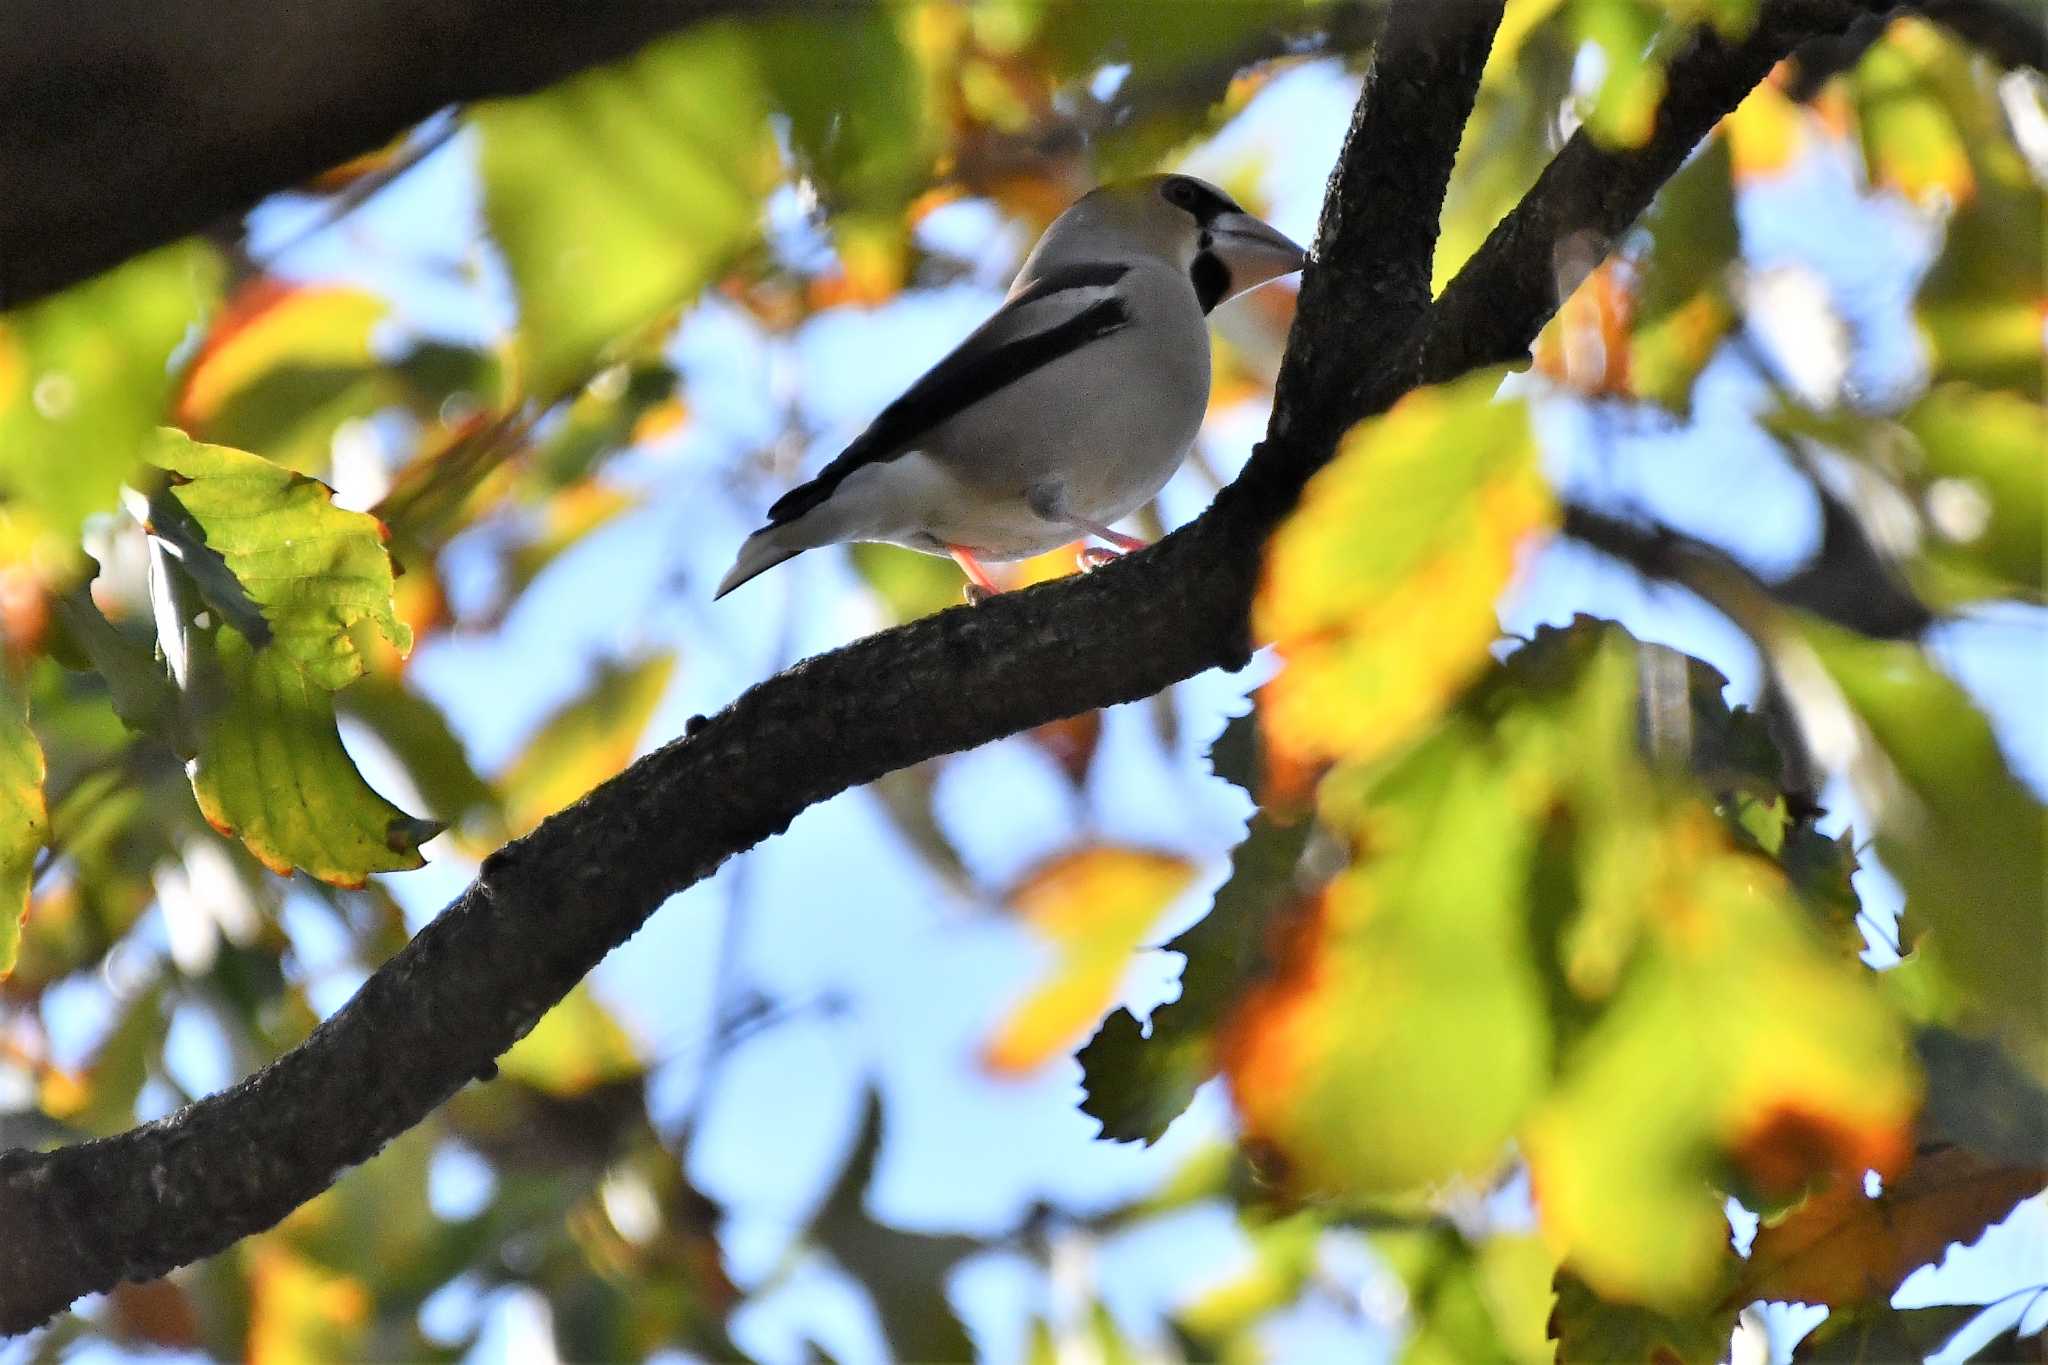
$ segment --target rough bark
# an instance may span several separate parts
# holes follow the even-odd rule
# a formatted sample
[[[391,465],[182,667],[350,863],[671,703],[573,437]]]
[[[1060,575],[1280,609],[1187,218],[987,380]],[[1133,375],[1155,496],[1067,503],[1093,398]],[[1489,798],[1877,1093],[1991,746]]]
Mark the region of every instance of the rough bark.
[[[1501,0],[1398,0],[1336,172],[1283,370],[1269,439],[1208,514],[1151,550],[1090,574],[924,619],[808,661],[764,683],[486,861],[478,880],[299,1047],[229,1090],[125,1134],[46,1153],[0,1153],[0,1332],[29,1329],[83,1294],[205,1257],[275,1222],[418,1121],[481,1071],[664,901],[823,799],[921,759],[972,747],[1065,715],[1144,697],[1207,668],[1242,664],[1258,547],[1351,422],[1387,407],[1420,378],[1443,378],[1466,365],[1521,356],[1557,303],[1553,262],[1561,236],[1588,227],[1609,241],[1640,212],[1679,160],[1797,40],[1842,30],[1865,9],[1857,0],[1767,0],[1757,34],[1733,49],[1706,42],[1679,63],[1655,139],[1639,153],[1605,153],[1575,140],[1432,309],[1425,296],[1438,207]]]

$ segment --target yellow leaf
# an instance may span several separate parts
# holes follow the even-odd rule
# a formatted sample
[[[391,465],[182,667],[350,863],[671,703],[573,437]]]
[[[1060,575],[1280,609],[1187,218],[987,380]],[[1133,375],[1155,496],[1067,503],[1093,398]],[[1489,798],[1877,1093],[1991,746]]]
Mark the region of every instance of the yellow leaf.
[[[280,1239],[270,1238],[255,1242],[249,1265],[249,1320],[247,1354],[250,1365],[318,1365],[322,1362],[356,1358],[360,1353],[374,1303],[367,1287],[351,1276],[334,1273],[295,1253]]]
[[[1803,112],[1775,85],[1768,82],[1759,85],[1724,120],[1721,127],[1732,153],[1734,177],[1740,185],[1782,174],[1804,151],[1806,132]]]
[[[625,767],[632,760],[641,735],[673,676],[675,657],[663,652],[626,667],[606,666],[589,690],[553,713],[499,779],[510,833],[517,837]]]
[[[1399,747],[1436,718],[1484,663],[1499,628],[1493,605],[1511,579],[1521,546],[1555,517],[1553,500],[1538,471],[1536,446],[1523,403],[1491,401],[1501,375],[1486,372],[1411,394],[1384,416],[1362,423],[1345,438],[1337,458],[1311,482],[1298,509],[1270,540],[1252,615],[1257,638],[1276,647],[1286,667],[1258,696],[1277,791],[1299,795],[1313,769],[1337,757],[1368,759]]]
[[[1131,956],[1163,912],[1193,879],[1193,867],[1179,855],[1098,845],[1061,854],[1030,872],[1008,897],[1013,910],[1053,945],[1059,957],[1051,976],[1012,1009],[984,1049],[984,1064],[999,1073],[1018,1074],[1031,1071],[1067,1050],[1097,1024],[1110,1007]]]
[[[174,413],[178,425],[197,430],[209,423],[233,397],[281,365],[358,368],[371,363],[370,334],[389,309],[381,299],[355,288],[298,286],[272,278],[261,278],[242,288],[221,312],[186,376]]]
[[[28,911],[36,856],[49,837],[49,822],[44,790],[45,764],[43,752],[30,726],[26,694],[0,660],[0,981],[13,971],[19,947],[21,926]]]
[[[1565,1060],[1559,1086],[1523,1134],[1545,1235],[1602,1298],[1677,1312],[1696,1307],[1717,1288],[1728,1237],[1722,1200],[1711,1184],[1733,1167],[1763,1194],[1783,1199],[1819,1173],[1857,1180],[1865,1169],[1896,1170],[1910,1151],[1910,1126],[1919,1098],[1899,1023],[1858,968],[1822,946],[1774,865],[1734,849],[1712,815],[1688,804],[1666,817],[1656,842],[1631,854],[1651,874],[1638,884],[1647,934],[1612,1001]]]
[[[561,1098],[578,1096],[603,1083],[637,1077],[644,1070],[636,1049],[624,1029],[582,983],[543,1016],[538,1025],[499,1059],[501,1073]]]

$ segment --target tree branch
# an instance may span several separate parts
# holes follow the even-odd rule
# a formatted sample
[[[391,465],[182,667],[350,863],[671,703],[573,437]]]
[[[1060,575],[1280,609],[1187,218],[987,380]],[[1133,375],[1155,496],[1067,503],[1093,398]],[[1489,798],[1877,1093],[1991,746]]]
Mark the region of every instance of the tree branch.
[[[533,0],[345,0],[280,4],[273,0],[185,0],[170,4],[80,4],[72,0],[9,0],[0,9],[0,295],[4,311],[91,276],[136,253],[196,232],[352,157],[373,150],[447,104],[534,91],[590,65],[621,57],[664,32],[707,18],[787,7],[798,0],[607,0],[593,5]],[[808,0],[820,6],[855,0]]]
[[[487,860],[477,881],[299,1047],[227,1091],[124,1134],[55,1151],[0,1155],[0,1331],[29,1329],[83,1294],[163,1273],[271,1225],[423,1117],[481,1071],[667,898],[786,825],[807,806],[900,767],[1084,710],[1141,698],[1210,667],[1240,665],[1259,544],[1349,423],[1389,404],[1414,381],[1420,354],[1447,359],[1521,354],[1552,305],[1525,299],[1510,272],[1517,260],[1550,261],[1543,225],[1606,222],[1611,237],[1685,150],[1606,157],[1600,169],[1634,188],[1625,196],[1583,173],[1549,176],[1433,314],[1423,299],[1440,200],[1500,0],[1398,0],[1336,175],[1281,378],[1269,441],[1209,513],[1152,549],[1094,573],[924,619],[811,660],[763,684]],[[1731,108],[1770,64],[1761,48],[1746,62],[1682,66],[1673,85],[1671,127],[1710,127],[1709,110]],[[1838,31],[1860,11],[1856,0],[1766,0],[1763,30],[1786,47],[1808,32]],[[1491,312],[1465,296],[1491,278],[1509,297]]]

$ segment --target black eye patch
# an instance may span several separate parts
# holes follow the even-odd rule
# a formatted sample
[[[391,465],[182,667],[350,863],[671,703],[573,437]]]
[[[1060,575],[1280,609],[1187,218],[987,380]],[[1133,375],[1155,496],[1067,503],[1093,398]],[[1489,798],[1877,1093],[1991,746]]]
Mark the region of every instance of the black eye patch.
[[[1232,200],[1207,186],[1188,177],[1171,177],[1164,186],[1162,193],[1169,202],[1191,214],[1198,222],[1205,227],[1221,214],[1243,212]]]

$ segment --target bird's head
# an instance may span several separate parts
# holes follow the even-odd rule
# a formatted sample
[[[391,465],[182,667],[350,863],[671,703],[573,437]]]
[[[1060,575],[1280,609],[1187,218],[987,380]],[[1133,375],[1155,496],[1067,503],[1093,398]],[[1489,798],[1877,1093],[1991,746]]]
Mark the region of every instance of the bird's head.
[[[1099,187],[1068,209],[1049,229],[1038,254],[1080,254],[1101,243],[1113,242],[1119,249],[1134,249],[1162,258],[1189,276],[1205,312],[1241,292],[1304,267],[1305,251],[1281,232],[1243,210],[1230,196],[1209,182],[1184,174],[1165,174]]]

